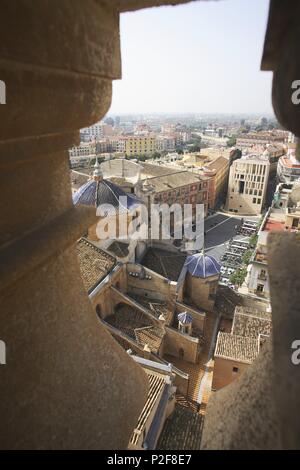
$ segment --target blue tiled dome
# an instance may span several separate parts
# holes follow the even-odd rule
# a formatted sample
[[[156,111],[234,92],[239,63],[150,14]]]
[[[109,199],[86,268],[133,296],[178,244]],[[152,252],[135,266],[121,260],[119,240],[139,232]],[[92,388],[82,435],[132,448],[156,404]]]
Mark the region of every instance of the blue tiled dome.
[[[186,259],[185,265],[189,273],[193,276],[198,277],[205,278],[210,276],[219,275],[220,271],[220,266],[214,257],[202,253],[198,253],[193,255],[188,256],[187,261]]]
[[[177,317],[179,321],[183,324],[191,324],[193,319],[191,318],[193,317],[186,312],[181,312],[183,313],[179,313]]]
[[[99,181],[92,179],[78,189],[78,191],[73,196],[73,202],[75,205],[80,204],[98,207],[100,204],[109,204],[120,211],[125,211],[130,210],[140,205],[142,203],[135,196],[128,194],[115,184],[107,180],[101,180]],[[119,204],[119,198],[122,196],[126,196],[126,204],[122,203]]]

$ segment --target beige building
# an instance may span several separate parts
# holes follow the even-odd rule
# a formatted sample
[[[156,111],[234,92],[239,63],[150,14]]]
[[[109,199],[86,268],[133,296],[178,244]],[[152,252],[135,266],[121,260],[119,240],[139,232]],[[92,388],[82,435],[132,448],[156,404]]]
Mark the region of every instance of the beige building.
[[[214,370],[213,375],[212,390],[218,390],[228,385],[242,374],[255,359],[258,355],[261,347],[271,332],[271,314],[268,308],[260,309],[238,306],[235,310],[231,333],[219,332],[214,356]]]
[[[241,134],[236,141],[236,146],[241,149],[250,147],[256,145],[262,145],[278,143],[283,143],[287,137],[287,132],[283,131],[279,131],[270,131],[254,132],[245,134]]]
[[[237,160],[232,163],[230,170],[228,188],[227,201],[226,205],[227,211],[245,215],[257,215],[261,213],[265,202],[269,175],[270,164],[268,158],[264,156],[250,155],[246,155]]]

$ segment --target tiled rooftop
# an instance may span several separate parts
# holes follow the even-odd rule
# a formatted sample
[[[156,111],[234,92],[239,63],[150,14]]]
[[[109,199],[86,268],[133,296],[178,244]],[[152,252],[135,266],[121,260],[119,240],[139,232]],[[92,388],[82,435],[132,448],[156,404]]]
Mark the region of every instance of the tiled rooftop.
[[[265,225],[264,230],[269,231],[284,231],[285,229],[285,222],[284,220],[282,221],[269,218],[268,219]]]
[[[135,336],[138,343],[142,346],[148,345],[151,350],[151,351],[156,353],[158,352],[162,342],[164,334],[163,330],[161,328],[153,326],[147,326],[149,327],[137,328],[135,330]]]
[[[190,172],[186,171],[174,172],[170,173],[166,175],[161,175],[149,178],[149,183],[154,187],[156,192],[161,192],[170,190],[196,183],[199,183],[200,179],[196,174]]]
[[[112,334],[113,337],[125,351],[131,350],[132,351],[137,355],[140,355],[141,351],[136,347],[124,338],[121,336],[117,336],[119,335]]]
[[[149,388],[147,400],[145,404],[139,417],[137,425],[132,435],[130,440],[130,444],[136,445],[138,442],[140,436],[143,432],[146,423],[156,403],[158,398],[162,391],[166,382],[165,380],[165,376],[160,374],[155,373],[151,373],[145,369],[144,369],[147,374],[149,382]]]
[[[152,312],[155,317],[158,318],[162,315],[165,317],[166,323],[168,326],[171,322],[173,317],[173,313],[172,309],[168,307],[167,303],[162,301],[148,299],[139,295],[134,294],[130,293],[129,295],[135,300],[143,306],[145,307]]]
[[[130,337],[142,346],[147,344],[153,352],[157,352],[163,339],[164,330],[155,325],[153,325],[151,319],[149,318],[142,312],[137,309],[126,304],[120,304],[116,310],[115,313],[106,317],[105,321]]]
[[[116,263],[115,258],[110,255],[99,248],[85,238],[81,238],[77,243],[77,253],[80,267],[81,275],[85,288],[89,292],[110,272]]]
[[[107,249],[108,251],[113,253],[116,256],[120,258],[126,257],[127,256],[129,252],[128,248],[128,244],[120,241],[114,241]]]
[[[269,336],[271,332],[271,314],[267,312],[255,312],[251,313],[243,312],[241,308],[235,312],[232,329],[232,334],[257,339],[260,334],[264,335]]]
[[[219,357],[226,358],[246,363],[252,363],[258,354],[259,348],[258,338],[251,338],[234,334],[219,332],[215,352],[215,357]]]
[[[221,156],[220,156],[213,161],[205,165],[207,168],[217,170],[217,171],[223,168],[224,167],[228,166],[229,162],[228,158]]]
[[[146,267],[169,279],[173,281],[177,281],[183,266],[185,262],[186,257],[184,254],[177,252],[172,252],[152,247],[148,249],[141,263]]]
[[[157,450],[200,450],[200,446],[202,434],[203,422],[203,417],[199,414],[177,404],[176,403],[174,411],[166,421],[157,445]]]
[[[143,179],[151,177],[162,176],[180,172],[183,170],[177,169],[176,169],[161,165],[146,163],[142,163],[141,179],[142,178]]]

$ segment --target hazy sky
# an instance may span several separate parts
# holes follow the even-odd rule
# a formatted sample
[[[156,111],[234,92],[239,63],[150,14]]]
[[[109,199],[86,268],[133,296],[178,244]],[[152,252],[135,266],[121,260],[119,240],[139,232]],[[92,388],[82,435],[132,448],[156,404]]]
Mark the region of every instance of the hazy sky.
[[[196,112],[201,113],[253,113],[266,114],[272,112],[271,99],[271,72],[260,72],[260,65],[268,12],[269,0],[223,0],[219,1],[198,2],[174,7],[164,7],[148,9],[121,15],[121,44],[123,77],[121,81],[115,81],[113,87],[113,99],[110,113]]]

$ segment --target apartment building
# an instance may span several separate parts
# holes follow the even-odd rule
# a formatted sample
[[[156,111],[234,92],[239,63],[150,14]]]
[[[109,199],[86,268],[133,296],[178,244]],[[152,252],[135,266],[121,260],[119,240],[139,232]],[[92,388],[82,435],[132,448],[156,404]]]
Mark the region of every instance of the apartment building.
[[[159,135],[156,139],[156,151],[160,152],[163,151],[174,151],[176,147],[176,140],[175,136],[171,136]]]
[[[256,155],[246,155],[233,162],[230,169],[228,189],[227,200],[226,207],[228,211],[245,215],[259,215],[262,211],[264,205],[268,183],[270,164],[268,159],[265,155],[260,156]]]
[[[80,138],[82,142],[87,142],[93,140],[99,140],[99,139],[113,135],[114,131],[113,126],[110,124],[102,123],[100,122],[86,128],[81,129],[80,132]]]
[[[209,201],[208,205],[209,209],[215,209],[224,203],[225,203],[229,172],[229,159],[225,157],[221,156],[215,160],[202,167],[203,175],[211,179],[209,197]]]
[[[236,142],[236,146],[241,149],[242,149],[256,145],[264,145],[274,143],[282,143],[286,140],[288,133],[284,131],[271,131],[269,132],[257,132],[242,134],[237,138]]]
[[[132,156],[150,155],[156,151],[156,136],[125,136],[118,139],[123,143],[124,147],[125,155],[134,157]]]
[[[71,157],[82,157],[91,155],[95,155],[96,151],[96,146],[95,142],[85,142],[87,143],[82,142],[79,146],[72,147],[69,151],[70,158]]]
[[[270,299],[270,292],[268,270],[267,247],[267,237],[270,232],[281,231],[298,232],[300,229],[300,183],[296,184],[278,184],[272,205],[265,217],[258,234],[258,239],[255,252],[249,265],[247,277],[245,282],[246,291],[244,285],[240,289],[242,293],[250,294],[261,298]]]
[[[210,186],[210,178],[189,172],[189,171],[148,164],[143,164],[143,168],[141,176],[144,181],[139,191],[139,195],[145,200],[147,204],[167,204],[170,206],[175,203],[182,205],[187,204],[191,204],[193,208],[193,217],[195,214],[196,204],[204,204],[204,214],[207,216]]]

